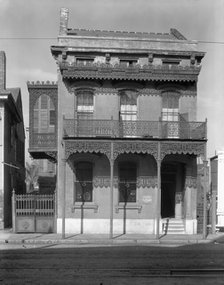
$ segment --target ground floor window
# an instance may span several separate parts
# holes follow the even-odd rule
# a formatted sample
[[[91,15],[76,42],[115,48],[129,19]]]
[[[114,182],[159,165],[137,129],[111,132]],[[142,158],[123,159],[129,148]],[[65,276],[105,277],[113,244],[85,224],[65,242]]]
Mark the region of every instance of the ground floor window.
[[[79,162],[75,167],[75,176],[76,176],[74,188],[75,188],[75,202],[92,202],[93,198],[93,167],[92,163],[88,162]]]
[[[135,163],[129,162],[123,162],[119,164],[119,202],[125,202],[123,203],[132,202],[136,202],[136,189],[137,171],[137,167]]]

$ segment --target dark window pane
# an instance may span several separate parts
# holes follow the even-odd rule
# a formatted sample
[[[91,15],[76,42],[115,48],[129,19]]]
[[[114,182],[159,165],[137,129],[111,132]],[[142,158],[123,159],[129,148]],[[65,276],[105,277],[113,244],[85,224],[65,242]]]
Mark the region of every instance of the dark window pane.
[[[93,187],[92,183],[93,175],[93,170],[92,163],[86,162],[81,162],[77,164],[75,169],[76,177],[75,188],[76,192],[75,199],[76,202],[92,202],[92,193]]]
[[[119,202],[136,202],[136,188],[137,172],[137,168],[135,163],[130,162],[126,162],[119,165]]]
[[[41,109],[47,109],[48,107],[48,96],[46,95],[41,95]]]
[[[56,110],[50,110],[50,125],[55,125],[56,116],[55,111]]]

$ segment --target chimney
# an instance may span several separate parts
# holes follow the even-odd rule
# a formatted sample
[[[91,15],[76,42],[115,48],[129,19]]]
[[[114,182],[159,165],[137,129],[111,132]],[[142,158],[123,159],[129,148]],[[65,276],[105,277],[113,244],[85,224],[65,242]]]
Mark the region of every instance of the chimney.
[[[60,13],[60,28],[59,35],[65,35],[67,34],[68,24],[68,20],[69,10],[66,8],[61,8]]]
[[[1,91],[5,90],[6,86],[6,58],[5,53],[4,51],[0,51],[0,91]]]

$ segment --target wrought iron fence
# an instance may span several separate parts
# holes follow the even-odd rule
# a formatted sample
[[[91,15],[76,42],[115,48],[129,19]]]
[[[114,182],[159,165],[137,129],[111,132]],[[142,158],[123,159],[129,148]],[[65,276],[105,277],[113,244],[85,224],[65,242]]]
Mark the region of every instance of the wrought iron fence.
[[[48,195],[30,194],[16,195],[13,190],[12,201],[12,208],[13,230],[15,232],[53,232],[54,228],[55,210],[55,195]]]
[[[188,139],[192,139],[199,140],[207,138],[206,129],[206,122],[185,122],[179,121],[175,122],[165,121],[129,121],[107,120],[86,120],[64,119],[64,136],[71,137],[108,137],[123,138],[127,137],[138,138],[169,138]]]

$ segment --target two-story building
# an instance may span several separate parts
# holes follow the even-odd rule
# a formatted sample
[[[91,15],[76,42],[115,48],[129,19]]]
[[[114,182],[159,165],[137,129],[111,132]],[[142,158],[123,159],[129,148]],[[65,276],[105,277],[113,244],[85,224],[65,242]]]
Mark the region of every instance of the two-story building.
[[[158,237],[164,230],[164,225],[168,226],[168,232],[193,234],[197,232],[197,157],[206,160],[206,122],[197,122],[197,83],[204,52],[197,51],[197,42],[188,40],[174,28],[164,34],[72,29],[68,29],[68,9],[62,8],[60,19],[60,31],[57,44],[51,47],[52,54],[58,66],[57,96],[45,88],[46,84],[42,84],[42,92],[38,92],[32,97],[30,107],[30,133],[32,145],[29,152],[36,158],[49,158],[57,162],[57,233],[108,233],[111,238],[114,234],[135,233],[154,234]]]
[[[17,194],[25,192],[25,167],[24,163],[25,159],[25,137],[23,115],[21,93],[20,88],[6,88],[6,57],[4,51],[0,51],[0,229],[7,228],[12,226],[12,214],[11,201],[13,188]]]

